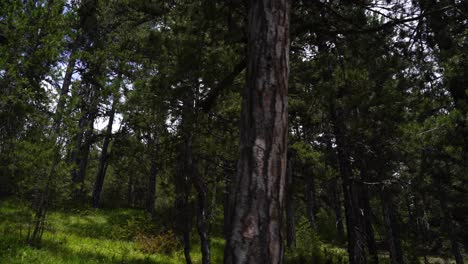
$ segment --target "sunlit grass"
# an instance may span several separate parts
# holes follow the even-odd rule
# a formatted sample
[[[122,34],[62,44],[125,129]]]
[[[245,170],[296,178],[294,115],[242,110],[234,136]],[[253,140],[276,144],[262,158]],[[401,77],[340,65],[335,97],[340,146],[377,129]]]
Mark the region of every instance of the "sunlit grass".
[[[108,209],[104,210],[88,209],[75,209],[71,211],[53,211],[49,213],[47,220],[47,226],[41,246],[37,248],[30,247],[25,242],[28,230],[28,220],[31,216],[31,212],[23,203],[11,201],[0,201],[0,263],[10,264],[19,263],[92,263],[158,263],[167,264],[186,263],[181,247],[168,254],[159,253],[151,254],[143,252],[135,240],[135,234],[144,230],[157,229],[158,224],[145,219],[146,215],[141,210],[127,209]],[[301,237],[308,238],[292,252],[286,251],[286,263],[347,263],[347,253],[344,247],[319,242],[318,238],[311,235],[307,230]],[[211,255],[212,263],[223,263],[224,240],[215,236],[211,241]],[[194,263],[201,263],[200,247],[197,239],[196,232],[193,232],[193,242],[191,256]],[[428,259],[428,263],[454,263],[454,261],[431,255]],[[388,263],[388,252],[381,252],[380,263]]]
[[[107,210],[96,210],[88,209],[80,211],[68,212],[55,211],[50,213],[48,219],[48,227],[44,235],[42,245],[38,248],[29,247],[25,242],[27,232],[27,220],[31,213],[22,204],[10,202],[0,202],[0,263],[127,263],[160,263],[167,264],[184,262],[183,252],[179,249],[168,255],[162,254],[147,254],[141,251],[134,240],[128,234],[121,224],[131,220],[133,216],[144,214],[140,211],[129,209]],[[212,255],[213,263],[222,263],[223,240],[215,237],[212,241]],[[201,263],[201,256],[198,244],[193,244],[191,257],[195,263]]]

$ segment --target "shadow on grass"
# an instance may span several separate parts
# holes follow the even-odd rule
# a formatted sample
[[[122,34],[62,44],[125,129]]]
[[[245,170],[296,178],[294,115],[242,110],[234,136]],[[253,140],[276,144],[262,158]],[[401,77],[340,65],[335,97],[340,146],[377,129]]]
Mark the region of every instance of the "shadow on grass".
[[[0,263],[11,263],[10,261],[17,263],[104,263],[115,264],[119,263],[142,264],[153,264],[157,263],[164,264],[170,264],[175,262],[168,260],[156,260],[148,256],[141,258],[133,256],[128,256],[119,253],[111,255],[80,249],[79,251],[75,251],[68,248],[64,242],[44,239],[39,247],[29,247],[24,240],[21,240],[13,236],[8,236],[0,239]],[[22,258],[26,255],[28,256],[24,259]],[[24,253],[28,251],[28,255]]]
[[[142,259],[118,254],[110,255],[103,254],[98,252],[94,252],[82,250],[78,251],[73,251],[61,244],[54,243],[44,246],[44,250],[46,250],[55,256],[61,259],[65,262],[90,263],[104,263],[115,264],[120,263],[143,264],[150,264],[154,263],[169,264],[173,262],[167,261],[157,261],[152,259],[148,256]]]

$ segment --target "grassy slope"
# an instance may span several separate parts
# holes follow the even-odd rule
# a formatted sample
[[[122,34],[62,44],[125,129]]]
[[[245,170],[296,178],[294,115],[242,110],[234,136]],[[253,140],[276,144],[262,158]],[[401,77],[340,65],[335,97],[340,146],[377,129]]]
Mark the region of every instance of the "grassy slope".
[[[44,240],[40,249],[28,247],[24,242],[27,231],[27,220],[30,216],[28,211],[24,207],[10,201],[8,202],[2,201],[0,205],[0,263],[126,263],[184,263],[183,253],[179,250],[169,255],[159,254],[146,254],[140,251],[137,244],[125,230],[135,215],[142,215],[139,211],[127,209],[111,210],[92,210],[76,211],[72,213],[56,212],[49,213],[49,222],[48,229],[44,234]],[[213,263],[222,263],[223,240],[214,238],[212,242],[212,253]],[[201,258],[198,245],[193,245],[192,256],[195,263],[200,263]]]
[[[143,252],[134,238],[139,231],[159,228],[148,224],[150,220],[144,218],[145,214],[141,211],[129,209],[101,210],[88,209],[79,211],[68,212],[58,211],[51,212],[48,217],[48,227],[45,233],[41,248],[33,248],[26,245],[25,240],[28,228],[27,223],[31,216],[30,212],[27,207],[17,202],[9,201],[0,201],[0,264],[29,263],[122,263],[159,263],[166,264],[185,263],[183,253],[180,248],[169,254],[148,254]],[[332,263],[347,263],[346,249],[324,244],[318,244],[316,240],[307,233],[304,237],[309,238],[301,244],[306,244],[304,259],[287,253],[287,263],[328,263],[332,259]],[[212,263],[222,263],[224,241],[220,238],[212,238]],[[192,246],[191,255],[194,263],[201,263],[201,256],[198,243]],[[448,261],[441,258],[431,257],[429,263],[454,263],[453,259]],[[388,255],[382,255],[381,263],[388,263]],[[332,258],[328,261],[324,256],[328,256]],[[166,244],[164,238],[160,243]],[[194,231],[194,242],[197,238]],[[310,247],[313,243],[317,247]]]

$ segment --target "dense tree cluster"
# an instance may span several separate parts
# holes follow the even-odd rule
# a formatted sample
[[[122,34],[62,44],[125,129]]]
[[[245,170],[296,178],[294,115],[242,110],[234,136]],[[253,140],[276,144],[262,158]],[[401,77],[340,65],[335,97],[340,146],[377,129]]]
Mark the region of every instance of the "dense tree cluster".
[[[458,264],[463,263],[468,245],[468,2],[452,0],[366,0],[362,1],[250,0],[170,0],[0,0],[0,197],[17,197],[30,203],[33,213],[27,240],[33,246],[39,244],[47,223],[47,212],[52,208],[97,207],[133,207],[143,209],[177,235],[183,245],[187,263],[191,263],[190,251],[193,229],[198,233],[204,263],[210,263],[210,236],[226,237],[225,263],[282,263],[284,259],[306,264],[322,243],[347,248],[350,264],[380,263],[385,251],[391,264],[416,263],[430,255],[450,255]]]

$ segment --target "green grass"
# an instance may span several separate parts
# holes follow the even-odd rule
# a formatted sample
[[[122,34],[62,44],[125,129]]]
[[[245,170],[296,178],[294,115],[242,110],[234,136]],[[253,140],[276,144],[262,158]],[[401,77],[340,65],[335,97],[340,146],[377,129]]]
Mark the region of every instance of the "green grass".
[[[58,210],[50,212],[47,219],[47,229],[44,234],[42,243],[40,247],[30,247],[25,242],[28,230],[28,224],[32,215],[28,207],[17,201],[7,200],[9,201],[0,201],[0,264],[31,263],[39,263],[43,264],[52,263],[110,263],[158,263],[165,264],[186,263],[180,246],[176,247],[171,253],[166,254],[158,251],[153,254],[145,253],[135,238],[140,234],[151,236],[157,235],[160,231],[169,229],[156,221],[152,221],[142,210],[124,209],[107,209],[103,210],[89,209],[77,209],[64,211]],[[346,250],[342,247],[321,243],[317,235],[313,235],[306,227],[298,231],[298,248],[293,252],[286,251],[286,263],[339,263],[344,264],[348,262]],[[220,238],[211,238],[211,253],[212,263],[222,263],[224,244],[224,240]],[[196,232],[192,232],[193,242],[191,255],[194,263],[201,263],[201,255]],[[440,257],[432,256],[428,258],[430,263],[455,263]],[[381,263],[388,263],[388,253],[382,251]],[[159,241],[164,245],[172,245],[175,243],[166,243],[166,236]]]
[[[142,211],[127,209],[103,210],[84,209],[71,212],[54,211],[49,213],[47,227],[40,248],[29,247],[25,242],[28,228],[28,224],[31,214],[27,207],[13,201],[2,201],[0,205],[0,263],[6,263],[10,264],[17,263],[160,263],[164,264],[179,263],[184,263],[183,252],[179,249],[169,254],[147,254],[141,251],[134,238],[138,232],[146,229],[144,222],[146,216]],[[213,263],[222,263],[223,240],[218,238],[212,238],[212,255]],[[194,263],[201,263],[201,257],[199,246],[194,243],[191,255]]]

